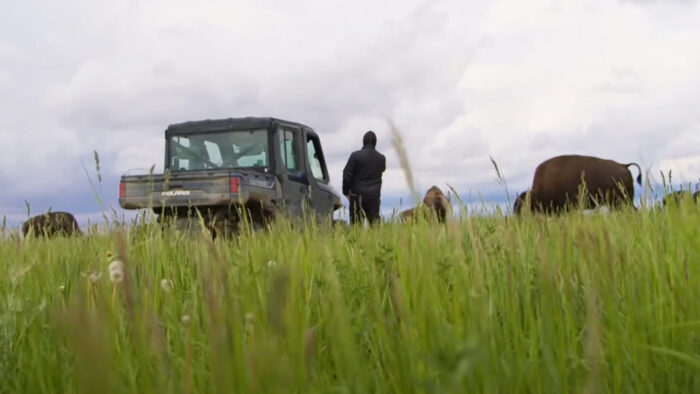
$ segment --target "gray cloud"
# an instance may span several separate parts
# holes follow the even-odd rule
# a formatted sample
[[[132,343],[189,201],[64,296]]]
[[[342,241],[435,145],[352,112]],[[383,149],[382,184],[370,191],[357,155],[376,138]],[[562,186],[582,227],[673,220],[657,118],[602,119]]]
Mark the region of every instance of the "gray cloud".
[[[692,5],[697,3],[697,0],[620,0],[621,2],[626,3],[638,3],[645,4],[658,3],[677,4]]]
[[[358,147],[362,133],[371,128],[380,135],[379,148],[387,154],[390,168],[385,177],[385,192],[393,199],[409,198],[391,143],[386,118],[390,118],[401,128],[419,187],[454,185],[460,193],[479,192],[494,199],[503,194],[488,157],[496,158],[512,191],[527,187],[535,166],[545,158],[564,153],[585,153],[668,168],[690,180],[700,162],[692,148],[697,145],[700,50],[697,6],[679,13],[676,6],[659,0],[654,7],[630,7],[624,4],[596,5],[581,1],[552,4],[550,0],[524,3],[512,0],[475,4],[453,1],[356,2],[342,7],[322,1],[293,5],[278,1],[251,3],[210,0],[192,8],[187,1],[113,2],[97,7],[91,3],[54,4],[45,0],[6,7],[7,22],[0,27],[0,102],[0,138],[8,149],[0,157],[0,180],[9,190],[0,197],[3,213],[22,214],[24,198],[40,209],[68,207],[84,213],[99,211],[82,166],[92,169],[92,150],[101,152],[105,202],[115,204],[116,183],[121,173],[163,164],[163,130],[168,124],[185,120],[249,115],[282,117],[308,124],[320,133],[336,185],[348,154]]]

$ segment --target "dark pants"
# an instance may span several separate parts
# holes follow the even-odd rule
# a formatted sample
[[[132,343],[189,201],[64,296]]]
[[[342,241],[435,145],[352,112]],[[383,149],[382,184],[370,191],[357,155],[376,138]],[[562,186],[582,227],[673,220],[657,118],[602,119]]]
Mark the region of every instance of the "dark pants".
[[[350,220],[351,224],[364,223],[364,219],[366,216],[371,226],[380,220],[380,197],[372,197],[350,194]]]

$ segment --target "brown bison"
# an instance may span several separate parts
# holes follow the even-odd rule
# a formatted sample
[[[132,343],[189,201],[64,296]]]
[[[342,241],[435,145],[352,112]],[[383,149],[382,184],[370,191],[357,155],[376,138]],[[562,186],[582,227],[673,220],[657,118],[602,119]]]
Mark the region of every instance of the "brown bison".
[[[82,233],[75,218],[71,213],[65,212],[50,212],[32,217],[23,223],[22,227],[22,231],[25,237],[31,232],[36,236],[41,236],[45,235],[49,237],[60,235],[80,235]]]
[[[685,200],[689,200],[693,199],[696,201],[700,196],[697,191],[693,196],[690,191],[684,190],[678,190],[680,191],[675,191],[668,194],[663,198],[662,203],[664,207],[671,204],[675,205],[679,205]]]
[[[416,207],[404,211],[400,213],[400,218],[402,221],[406,221],[416,217],[417,213],[420,212],[428,219],[428,215],[436,217],[440,223],[445,221],[452,210],[451,204],[447,196],[443,193],[441,189],[436,186],[432,186],[426,193],[420,205]]]
[[[549,159],[540,164],[536,169],[531,190],[520,194],[515,200],[513,210],[518,215],[528,204],[535,211],[551,213],[560,212],[570,207],[578,205],[580,193],[585,190],[585,194],[581,195],[584,208],[590,208],[596,205],[607,205],[612,208],[628,205],[632,206],[632,202],[634,194],[634,182],[628,167],[634,165],[640,171],[636,181],[641,185],[641,169],[637,163],[620,164],[614,161],[587,156],[573,155],[564,155]]]
[[[698,202],[700,198],[700,191],[698,191],[693,194],[689,191],[685,190],[678,190],[680,191],[675,191],[668,194],[663,198],[662,203],[664,207],[670,204],[676,205],[680,205],[682,201],[687,200],[692,200]]]

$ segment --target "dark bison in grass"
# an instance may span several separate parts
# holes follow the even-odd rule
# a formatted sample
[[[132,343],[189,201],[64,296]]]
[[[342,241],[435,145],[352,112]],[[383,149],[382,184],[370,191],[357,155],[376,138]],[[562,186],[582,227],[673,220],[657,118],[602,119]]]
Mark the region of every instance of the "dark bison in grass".
[[[449,200],[442,190],[436,186],[432,186],[426,193],[422,201],[422,204],[414,208],[406,210],[400,213],[400,219],[403,221],[411,220],[420,212],[425,215],[426,218],[433,217],[437,218],[439,222],[445,222],[446,218],[451,214],[452,210],[451,204]]]
[[[585,208],[591,208],[597,205],[606,205],[613,209],[626,205],[633,206],[634,186],[632,175],[629,170],[628,166],[636,166],[639,172],[637,183],[641,184],[641,169],[637,163],[622,164],[614,161],[589,156],[571,155],[564,155],[549,159],[540,164],[536,169],[531,190],[520,194],[516,199],[513,208],[514,212],[518,214],[529,205],[533,211],[549,213],[556,213],[578,205],[582,186],[585,185],[585,193],[581,198]]]
[[[700,198],[700,191],[696,192],[692,195],[690,191],[684,190],[676,191],[670,193],[666,195],[662,201],[664,207],[671,204],[676,205],[680,205],[683,200],[693,200],[696,202],[698,202]]]
[[[65,212],[50,212],[32,217],[23,223],[22,227],[22,231],[25,237],[31,232],[36,236],[41,236],[45,235],[49,237],[60,235],[70,236],[71,235],[78,235],[82,234],[75,218],[71,213]]]

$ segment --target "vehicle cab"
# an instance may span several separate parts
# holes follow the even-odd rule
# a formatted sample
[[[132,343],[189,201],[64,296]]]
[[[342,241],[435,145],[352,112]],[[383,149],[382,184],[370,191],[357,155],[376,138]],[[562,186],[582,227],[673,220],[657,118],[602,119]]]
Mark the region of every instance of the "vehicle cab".
[[[333,211],[342,207],[340,196],[330,184],[330,179],[318,134],[311,128],[302,124],[274,118],[250,118],[242,118],[188,122],[171,125],[166,129],[165,171],[175,177],[203,172],[227,170],[261,175],[257,177],[246,177],[244,186],[249,188],[272,186],[276,192],[269,200],[276,206],[285,210],[291,217],[300,217],[309,209],[320,217],[331,216]]]

